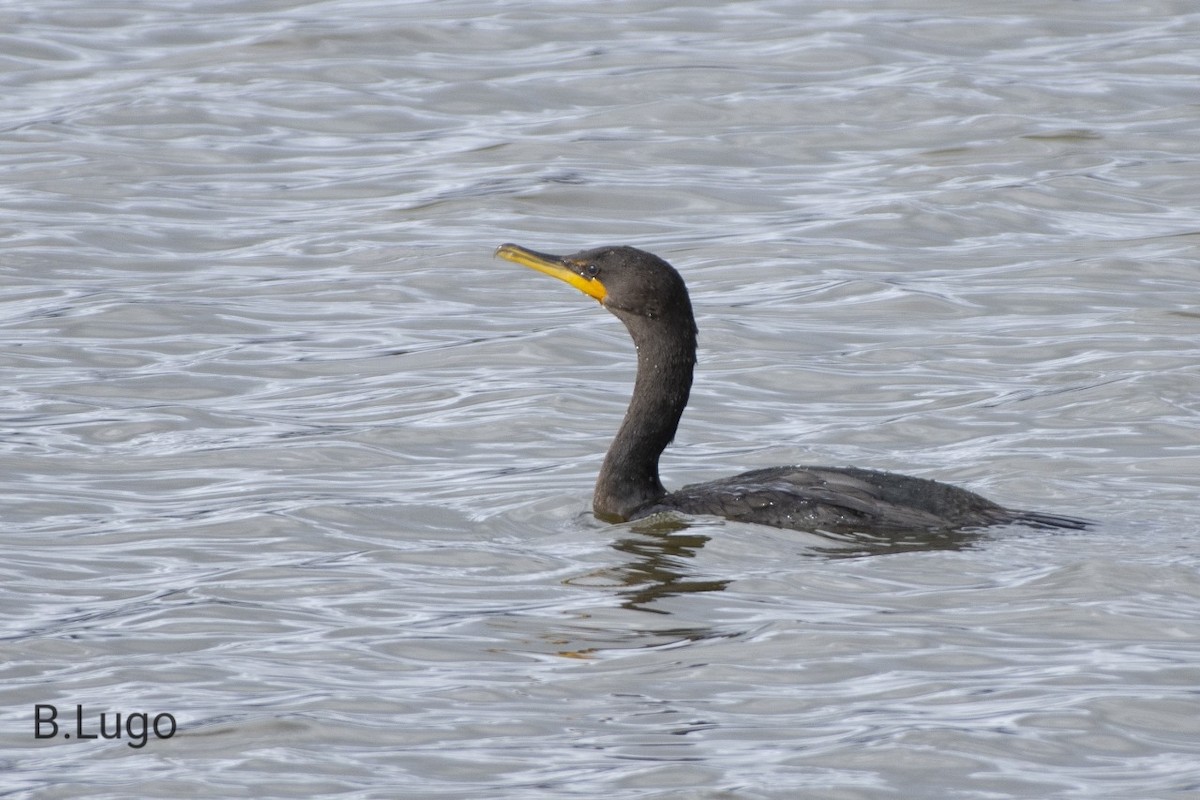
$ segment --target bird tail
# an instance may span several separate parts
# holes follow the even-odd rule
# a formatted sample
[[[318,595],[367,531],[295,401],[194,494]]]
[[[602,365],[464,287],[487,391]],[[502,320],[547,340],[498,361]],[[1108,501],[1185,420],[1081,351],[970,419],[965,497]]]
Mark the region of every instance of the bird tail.
[[[1011,522],[1036,528],[1051,529],[1084,530],[1092,528],[1096,523],[1092,520],[1083,519],[1031,511],[1013,511],[1010,521]]]

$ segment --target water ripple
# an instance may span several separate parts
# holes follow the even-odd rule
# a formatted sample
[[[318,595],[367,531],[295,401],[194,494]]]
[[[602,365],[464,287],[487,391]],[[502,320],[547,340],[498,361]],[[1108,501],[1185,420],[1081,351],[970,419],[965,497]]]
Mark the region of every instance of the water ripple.
[[[928,3],[811,6],[765,0],[701,7],[637,0],[619,9],[575,3],[147,2],[134,10],[61,1],[1,10],[4,282],[0,311],[6,556],[0,574],[3,705],[14,713],[3,763],[13,795],[229,795],[269,785],[276,796],[553,797],[810,796],[1169,797],[1196,791],[1197,746],[1196,391],[1196,11],[1174,0],[1035,6],[1021,0],[953,11]],[[552,251],[623,240],[662,252],[687,275],[701,326],[701,372],[663,476],[672,486],[777,462],[853,463],[954,480],[1007,503],[1100,518],[1096,531],[1052,535],[1017,529],[886,541],[785,532],[718,521],[607,527],[587,513],[592,480],[629,390],[633,350],[619,324],[566,289],[488,257],[496,243],[514,240]],[[137,750],[121,742],[33,739],[32,708],[47,703],[99,712],[170,711],[180,733]]]

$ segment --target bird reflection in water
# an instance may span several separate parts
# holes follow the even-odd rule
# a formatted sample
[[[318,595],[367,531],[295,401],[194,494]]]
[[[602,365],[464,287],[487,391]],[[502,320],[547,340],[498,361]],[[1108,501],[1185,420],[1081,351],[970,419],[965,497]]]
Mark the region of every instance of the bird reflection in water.
[[[733,579],[708,579],[698,576],[695,559],[712,537],[698,531],[712,529],[710,524],[694,525],[685,518],[672,515],[661,515],[636,522],[628,529],[634,534],[617,539],[612,544],[613,549],[633,558],[605,572],[609,579],[628,589],[621,591],[623,607],[666,615],[671,612],[654,606],[658,601],[680,595],[722,591],[732,583]],[[797,546],[793,555],[815,559],[843,559],[927,551],[958,551],[974,546],[980,540],[981,530],[929,530],[887,535],[864,533],[809,533],[803,546]]]

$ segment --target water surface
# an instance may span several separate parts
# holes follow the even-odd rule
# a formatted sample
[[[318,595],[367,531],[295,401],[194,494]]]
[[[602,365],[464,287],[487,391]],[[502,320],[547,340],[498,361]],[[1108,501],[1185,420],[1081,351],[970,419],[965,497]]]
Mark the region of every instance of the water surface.
[[[993,3],[972,10],[935,3],[538,3],[418,2],[62,3],[0,6],[3,389],[0,737],[5,797],[266,797],[563,798],[1186,798],[1200,792],[1200,545],[1194,509],[1200,471],[1196,278],[1200,157],[1196,127],[1200,16],[1187,2]],[[687,525],[603,525],[588,514],[591,481],[628,396],[633,352],[619,323],[569,288],[489,256],[503,240],[557,252],[622,241],[655,250],[688,278],[701,329],[701,371],[678,438],[662,464],[671,486],[782,462],[854,464],[952,481],[1009,505],[1095,518],[1093,531],[1052,533],[1017,528],[893,541],[835,538],[698,519]],[[146,742],[34,738],[36,705],[55,705],[68,733],[78,704],[94,729],[100,714],[171,713],[178,733]]]

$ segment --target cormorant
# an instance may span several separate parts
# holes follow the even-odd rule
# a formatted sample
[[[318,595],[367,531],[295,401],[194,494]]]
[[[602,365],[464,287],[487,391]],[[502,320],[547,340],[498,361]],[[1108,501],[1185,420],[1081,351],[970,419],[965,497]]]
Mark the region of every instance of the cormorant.
[[[630,246],[606,246],[565,256],[548,255],[510,243],[496,248],[497,256],[562,280],[596,300],[625,324],[637,350],[637,373],[631,401],[598,475],[593,498],[594,514],[607,521],[620,522],[671,510],[691,515],[709,515],[803,531],[878,534],[965,529],[1012,522],[1038,527],[1083,528],[1084,521],[1046,514],[1007,509],[969,491],[927,479],[852,467],[786,466],[760,469],[668,492],[659,480],[659,457],[673,437],[689,397],[695,363],[697,330],[687,289],[680,274],[662,258]]]

